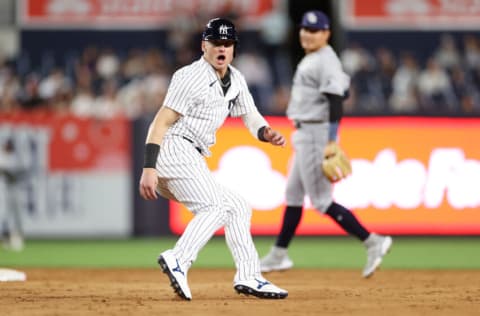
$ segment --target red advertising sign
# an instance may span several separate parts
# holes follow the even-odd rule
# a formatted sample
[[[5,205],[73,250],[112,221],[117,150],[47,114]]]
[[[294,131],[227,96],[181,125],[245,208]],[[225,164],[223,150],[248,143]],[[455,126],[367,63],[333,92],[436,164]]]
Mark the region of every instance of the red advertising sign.
[[[126,119],[120,117],[107,120],[84,119],[69,115],[55,115],[42,112],[33,114],[27,113],[14,113],[0,116],[0,124],[3,130],[9,130],[11,134],[22,133],[37,150],[39,154],[37,158],[49,171],[63,171],[130,170],[130,124]]]
[[[353,28],[401,28],[405,29],[420,28],[453,29],[451,28],[466,29],[477,29],[480,25],[480,2],[473,0],[451,0],[447,1],[441,0],[371,0],[367,1],[355,0],[340,1],[343,6],[341,16],[346,27]]]
[[[480,187],[477,182],[480,177],[480,148],[474,135],[480,135],[480,119],[374,118],[345,118],[341,127],[341,143],[352,161],[353,175],[335,185],[334,199],[354,211],[362,222],[371,230],[382,233],[406,235],[410,234],[433,235],[480,235]],[[251,229],[253,234],[278,234],[284,208],[284,195],[287,171],[293,149],[290,144],[284,149],[261,143],[252,138],[241,122],[231,120],[219,131],[217,143],[212,150],[212,157],[208,159],[208,164],[219,181],[245,197],[254,210]],[[331,219],[314,209],[306,198],[306,209],[297,232],[302,235],[335,235],[344,233]],[[181,233],[192,217],[191,213],[181,205],[172,202],[170,217],[172,231]],[[293,129],[286,119],[277,118],[269,120],[271,124],[281,131],[290,139]]]
[[[129,28],[144,27],[161,27],[170,21],[180,16],[193,17],[200,11],[207,16],[214,16],[221,13],[231,12],[249,18],[261,16],[272,9],[272,0],[242,0],[229,2],[221,0],[184,0],[180,1],[162,0],[21,0],[18,7],[20,20],[24,26],[57,26],[90,28],[101,27]]]
[[[130,123],[127,119],[119,117],[106,120],[84,119],[68,115],[40,111],[26,113],[20,112],[0,113],[0,215],[15,211],[21,220],[24,233],[28,236],[59,237],[128,236],[132,229],[131,214],[131,180]],[[15,193],[15,210],[6,203],[7,197],[11,198]],[[11,184],[5,174],[12,175],[15,185]]]

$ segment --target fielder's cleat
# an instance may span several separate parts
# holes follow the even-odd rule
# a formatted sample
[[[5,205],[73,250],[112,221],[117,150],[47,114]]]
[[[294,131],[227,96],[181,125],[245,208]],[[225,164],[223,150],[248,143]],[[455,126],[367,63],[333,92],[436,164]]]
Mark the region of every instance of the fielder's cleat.
[[[259,298],[268,299],[283,299],[287,297],[289,292],[276,286],[265,279],[261,277],[257,277],[257,278],[245,281],[236,281],[234,284],[234,288],[238,294],[252,295]]]
[[[388,253],[392,245],[393,241],[390,236],[383,236],[372,233],[367,239],[365,243],[367,250],[367,262],[365,267],[363,271],[363,277],[368,278],[372,276],[375,271],[380,265],[384,256]]]
[[[260,260],[261,272],[281,271],[289,269],[293,267],[293,262],[288,256],[286,248],[282,248],[274,246],[266,256]]]
[[[158,262],[163,272],[169,277],[171,284],[170,284],[176,294],[182,298],[186,300],[191,300],[192,296],[187,281],[187,270],[181,266],[176,258],[173,254],[171,250],[167,250],[160,255],[158,259]]]
[[[7,250],[19,252],[23,250],[24,248],[24,239],[22,235],[18,233],[7,233],[3,241],[3,247]]]

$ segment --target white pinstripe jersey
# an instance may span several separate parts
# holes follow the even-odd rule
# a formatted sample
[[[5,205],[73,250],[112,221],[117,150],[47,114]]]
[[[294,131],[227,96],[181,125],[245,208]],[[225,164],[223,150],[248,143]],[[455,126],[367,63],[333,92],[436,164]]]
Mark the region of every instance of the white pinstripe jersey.
[[[214,68],[202,57],[200,59],[176,71],[172,77],[163,105],[172,109],[182,115],[176,123],[169,128],[165,137],[176,135],[186,137],[194,142],[194,145],[200,148],[203,155],[207,156],[211,154],[208,148],[214,144],[216,140],[215,134],[228,116],[237,117],[256,110],[253,98],[248,88],[243,75],[234,67],[230,65],[231,86],[225,96]]]
[[[305,56],[298,65],[294,77],[290,101],[287,110],[287,115],[290,119],[304,121],[315,120],[329,121],[329,103],[324,93],[328,93],[343,96],[350,83],[350,78],[342,69],[341,63],[338,57],[330,45],[328,45],[320,49]]]

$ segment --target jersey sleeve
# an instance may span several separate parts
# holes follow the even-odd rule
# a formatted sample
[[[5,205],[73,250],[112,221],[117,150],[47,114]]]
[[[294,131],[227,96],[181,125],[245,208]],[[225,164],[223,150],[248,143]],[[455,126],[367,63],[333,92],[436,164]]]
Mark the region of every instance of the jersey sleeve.
[[[168,107],[174,110],[182,115],[186,114],[192,105],[192,91],[191,83],[188,79],[188,74],[185,73],[185,71],[178,71],[173,75],[170,83],[164,100],[163,105]]]
[[[338,60],[334,63],[328,63],[323,66],[320,74],[321,78],[320,92],[325,93],[343,96],[348,89],[350,84],[350,78],[342,69],[340,62]]]
[[[230,112],[230,116],[234,117],[238,117],[257,110],[254,100],[250,92],[245,79],[242,73],[236,72],[236,76],[238,76],[239,80],[239,95]]]

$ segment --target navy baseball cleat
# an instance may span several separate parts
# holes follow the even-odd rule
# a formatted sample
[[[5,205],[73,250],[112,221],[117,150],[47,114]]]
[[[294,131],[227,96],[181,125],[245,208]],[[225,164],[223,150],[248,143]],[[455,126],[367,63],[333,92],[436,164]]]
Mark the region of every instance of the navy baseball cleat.
[[[176,294],[182,298],[186,300],[191,300],[192,298],[191,292],[187,282],[187,269],[183,268],[179,263],[175,256],[173,255],[172,250],[167,250],[160,255],[158,259],[158,263],[165,274],[169,277],[171,284],[170,284]]]
[[[240,294],[251,295],[255,296],[259,298],[270,299],[283,299],[287,297],[289,292],[276,286],[265,279],[261,277],[257,277],[251,280],[241,281],[236,281],[234,284],[234,289]]]

